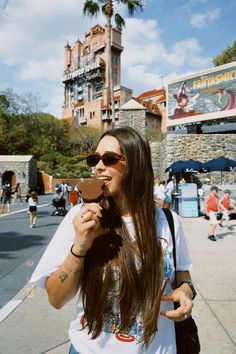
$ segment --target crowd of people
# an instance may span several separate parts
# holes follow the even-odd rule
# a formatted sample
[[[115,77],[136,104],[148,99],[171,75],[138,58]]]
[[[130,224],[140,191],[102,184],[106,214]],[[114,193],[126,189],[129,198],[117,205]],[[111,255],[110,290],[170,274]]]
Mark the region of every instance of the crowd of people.
[[[210,179],[206,178],[203,183],[199,183],[197,191],[198,192],[199,208],[200,215],[205,215],[209,220],[208,239],[212,241],[217,241],[216,232],[218,226],[222,228],[225,227],[230,231],[234,230],[230,224],[230,214],[236,210],[236,205],[230,197],[231,195],[231,189],[225,189],[222,197],[220,199],[218,196],[219,192],[219,188],[215,185],[211,185]],[[154,189],[154,197],[156,204],[163,208],[173,208],[173,193],[178,191],[178,186],[186,183],[185,179],[181,178],[177,186],[175,182],[175,178],[171,177],[168,181],[157,179],[155,180]]]
[[[209,220],[209,226],[208,239],[212,241],[217,241],[216,234],[217,225],[223,228],[225,225],[230,232],[233,228],[230,224],[230,215],[233,210],[236,210],[236,205],[232,202],[230,198],[231,192],[229,189],[225,189],[222,197],[220,198],[218,197],[219,189],[217,186],[214,185],[210,187],[210,194],[206,197],[205,202],[205,213]]]
[[[10,205],[15,205],[18,198],[21,205],[22,203],[23,205],[23,198],[20,183],[17,183],[15,187],[13,189],[11,186],[10,182],[6,181],[3,185],[0,190],[0,202],[1,200],[0,214],[4,214],[5,208],[7,209],[7,213],[10,214],[12,210]],[[29,220],[29,226],[30,228],[34,228],[36,226],[37,214],[38,199],[38,195],[36,191],[32,191],[29,188],[24,198],[24,199],[28,206]]]
[[[172,208],[173,204],[173,194],[176,188],[175,178],[171,176],[167,181],[167,183],[165,180],[155,179],[154,188],[154,199],[157,205],[162,208],[164,207],[167,208]]]
[[[71,208],[82,201],[80,193],[76,185],[70,185],[64,181],[61,183],[56,183],[54,187],[55,189],[55,194],[53,198],[54,201],[59,202],[64,201],[64,203],[68,202],[69,203]]]

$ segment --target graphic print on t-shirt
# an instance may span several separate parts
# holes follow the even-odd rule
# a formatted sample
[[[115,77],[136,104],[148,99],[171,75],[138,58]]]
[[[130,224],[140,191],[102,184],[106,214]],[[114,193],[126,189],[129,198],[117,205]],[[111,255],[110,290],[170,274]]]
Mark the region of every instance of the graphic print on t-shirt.
[[[141,315],[136,316],[132,319],[129,327],[125,330],[121,332],[119,330],[121,322],[119,308],[118,304],[120,289],[120,269],[117,261],[114,261],[113,270],[114,288],[110,293],[108,297],[107,306],[107,310],[103,316],[103,326],[102,331],[109,333],[114,333],[114,337],[119,341],[128,343],[136,341],[141,341],[144,335],[143,326],[143,320]],[[164,282],[166,279],[170,279],[173,271],[173,254],[168,241],[167,237],[162,237],[158,240],[160,240],[162,247],[163,251],[164,263]]]

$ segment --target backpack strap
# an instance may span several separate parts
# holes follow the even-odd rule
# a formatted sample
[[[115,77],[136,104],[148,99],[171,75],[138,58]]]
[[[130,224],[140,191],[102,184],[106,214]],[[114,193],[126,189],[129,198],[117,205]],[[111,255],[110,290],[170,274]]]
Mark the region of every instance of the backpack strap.
[[[177,287],[177,279],[176,274],[177,276],[176,263],[176,247],[175,236],[175,232],[174,221],[172,213],[169,208],[162,208],[163,211],[165,215],[168,222],[169,227],[171,232],[173,247],[173,255],[175,271],[175,287]]]

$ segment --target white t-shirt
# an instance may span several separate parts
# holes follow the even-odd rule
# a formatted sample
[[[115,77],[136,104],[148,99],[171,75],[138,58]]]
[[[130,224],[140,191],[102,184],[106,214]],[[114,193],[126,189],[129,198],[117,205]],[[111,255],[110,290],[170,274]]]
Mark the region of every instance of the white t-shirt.
[[[81,318],[84,312],[79,295],[76,307],[76,318],[70,323],[69,332],[69,336],[72,343],[76,350],[81,354],[105,354],[118,353],[139,354],[143,353],[154,354],[176,354],[175,337],[174,322],[166,318],[160,316],[158,322],[158,330],[148,348],[144,349],[140,340],[142,337],[142,326],[141,317],[138,316],[126,335],[122,335],[115,331],[117,316],[108,318],[102,332],[97,339],[92,340],[88,332],[87,328],[82,329]],[[46,279],[50,274],[56,271],[63,262],[69,252],[72,245],[75,239],[75,234],[72,222],[75,215],[80,212],[81,205],[77,205],[70,210],[61,223],[43,255],[32,276],[30,282],[44,288]],[[156,207],[156,216],[157,234],[163,247],[164,255],[164,263],[165,277],[171,278],[165,289],[165,295],[172,290],[170,284],[174,276],[174,268],[172,250],[173,248],[171,235],[167,220],[163,212],[160,208]],[[191,262],[179,217],[173,212],[176,236],[176,247],[177,269],[185,271],[191,269]],[[123,219],[131,235],[134,235],[134,226],[131,217],[124,217]],[[161,311],[173,308],[173,302],[161,302]]]
[[[33,199],[31,196],[28,201],[28,205],[31,206],[36,206],[37,208],[38,202],[38,201]]]
[[[171,179],[171,181],[169,181],[166,187],[166,192],[167,196],[171,199],[172,198],[172,194],[174,190],[174,183]]]
[[[166,196],[166,189],[164,185],[163,184],[157,185],[159,184],[155,184],[154,187],[154,198],[157,199],[165,200]]]

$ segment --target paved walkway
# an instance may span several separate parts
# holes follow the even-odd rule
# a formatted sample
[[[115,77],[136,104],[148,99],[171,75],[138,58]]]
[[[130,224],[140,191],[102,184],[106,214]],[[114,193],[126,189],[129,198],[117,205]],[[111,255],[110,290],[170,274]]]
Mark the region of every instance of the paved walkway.
[[[195,302],[193,314],[198,326],[202,349],[201,354],[236,354],[236,220],[232,220],[233,232],[225,229],[218,229],[217,242],[212,242],[207,239],[208,222],[203,218],[184,218],[182,220],[193,262],[192,277],[198,293]],[[17,295],[12,303],[15,308],[0,324],[0,353],[9,354],[41,354],[45,353],[52,354],[64,354],[68,353],[69,344],[67,334],[68,324],[74,313],[75,299],[58,311],[48,305],[47,297],[43,289],[30,289],[27,284]]]

